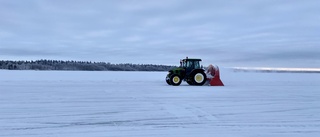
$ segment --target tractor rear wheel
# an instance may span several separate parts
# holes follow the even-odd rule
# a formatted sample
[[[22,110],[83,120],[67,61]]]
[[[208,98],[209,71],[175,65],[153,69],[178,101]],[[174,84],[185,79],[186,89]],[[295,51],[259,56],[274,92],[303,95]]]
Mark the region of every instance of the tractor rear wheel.
[[[178,76],[180,75],[174,74],[172,75],[171,75],[169,80],[171,85],[175,86],[179,86],[180,85],[182,81],[180,77]]]
[[[198,71],[194,72],[191,76],[191,80],[194,86],[195,85],[204,85],[207,79],[207,78],[204,72],[202,71]]]

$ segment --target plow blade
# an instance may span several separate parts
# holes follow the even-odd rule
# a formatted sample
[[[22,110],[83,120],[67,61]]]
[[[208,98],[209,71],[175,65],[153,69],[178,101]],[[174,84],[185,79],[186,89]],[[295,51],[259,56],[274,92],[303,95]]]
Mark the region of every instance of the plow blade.
[[[210,86],[224,86],[224,85],[220,78],[220,74],[219,67],[217,66],[209,65],[207,72],[208,75],[212,75],[211,76],[211,77],[209,76],[208,79]]]

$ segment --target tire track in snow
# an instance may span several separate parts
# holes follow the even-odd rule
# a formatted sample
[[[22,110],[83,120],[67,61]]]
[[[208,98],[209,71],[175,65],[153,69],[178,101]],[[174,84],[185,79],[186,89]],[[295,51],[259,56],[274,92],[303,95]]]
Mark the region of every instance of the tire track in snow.
[[[181,121],[188,121],[188,123],[183,123],[185,122],[180,123],[183,125],[192,124],[208,124],[214,121],[220,121],[217,117],[198,107],[188,104],[177,104],[169,103],[171,104],[165,103],[161,104],[157,104],[161,107],[170,115],[177,117],[177,119],[185,119]],[[185,120],[186,119],[188,120]]]

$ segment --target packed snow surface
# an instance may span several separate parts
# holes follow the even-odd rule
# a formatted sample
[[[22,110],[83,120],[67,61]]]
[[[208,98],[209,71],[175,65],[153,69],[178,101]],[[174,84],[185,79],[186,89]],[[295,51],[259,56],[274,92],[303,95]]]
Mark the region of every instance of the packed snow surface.
[[[229,137],[320,137],[320,74],[290,73],[273,73],[235,72],[225,69],[221,69],[221,78],[225,85],[224,87],[202,86],[190,86],[183,82],[181,86],[168,86],[165,81],[166,72],[110,72],[106,71],[96,72],[70,71],[16,71],[0,70],[0,137],[7,137],[127,137],[210,137],[214,136]]]

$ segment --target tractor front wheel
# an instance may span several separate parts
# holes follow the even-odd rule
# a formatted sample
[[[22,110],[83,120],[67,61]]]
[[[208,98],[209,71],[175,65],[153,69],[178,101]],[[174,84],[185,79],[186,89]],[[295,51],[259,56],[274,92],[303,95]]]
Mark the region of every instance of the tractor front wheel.
[[[167,76],[166,79],[167,84],[170,85],[171,85],[170,81],[170,77]]]
[[[175,86],[179,86],[180,85],[182,81],[180,77],[178,76],[180,75],[174,74],[172,75],[171,75],[169,80],[170,80],[171,85]]]

